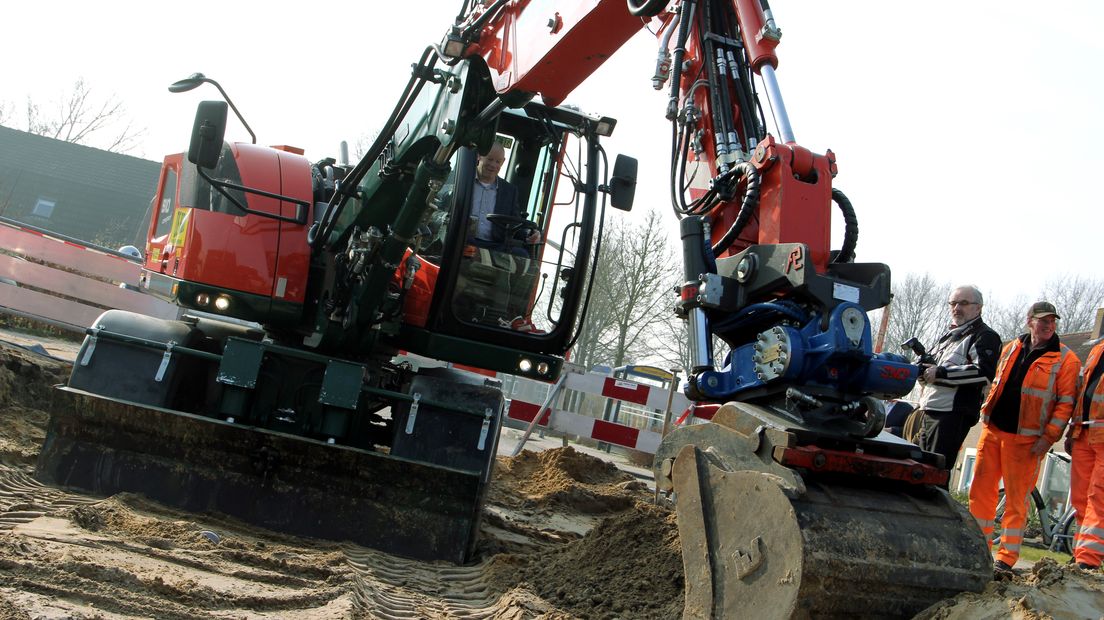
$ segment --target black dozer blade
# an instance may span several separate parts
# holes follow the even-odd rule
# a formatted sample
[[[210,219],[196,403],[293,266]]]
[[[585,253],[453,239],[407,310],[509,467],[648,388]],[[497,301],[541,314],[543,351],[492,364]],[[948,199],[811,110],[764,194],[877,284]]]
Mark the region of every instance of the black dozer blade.
[[[43,482],[106,496],[123,491],[138,493],[159,502],[193,512],[216,512],[289,534],[348,541],[409,558],[463,563],[474,545],[485,488],[480,473],[426,464],[385,454],[356,449],[99,396],[71,388],[59,388],[69,403],[54,408],[37,465],[37,477]]]

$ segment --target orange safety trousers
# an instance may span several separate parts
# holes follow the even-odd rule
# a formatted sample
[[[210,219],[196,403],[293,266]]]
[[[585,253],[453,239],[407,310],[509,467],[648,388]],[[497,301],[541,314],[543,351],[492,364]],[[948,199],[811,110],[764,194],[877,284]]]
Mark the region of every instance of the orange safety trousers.
[[[1100,567],[1104,558],[1104,443],[1089,443],[1087,432],[1073,441],[1071,449],[1071,502],[1076,512],[1079,526],[1074,542],[1074,561]]]
[[[978,522],[987,540],[992,540],[1001,479],[1003,478],[1006,502],[1002,522],[1002,533],[996,559],[1013,566],[1018,559],[1023,539],[1023,532],[1027,519],[1027,498],[1037,479],[1042,456],[1033,456],[1030,451],[1038,437],[1019,435],[1002,431],[993,426],[985,424],[978,442],[975,469],[969,493],[970,512]]]

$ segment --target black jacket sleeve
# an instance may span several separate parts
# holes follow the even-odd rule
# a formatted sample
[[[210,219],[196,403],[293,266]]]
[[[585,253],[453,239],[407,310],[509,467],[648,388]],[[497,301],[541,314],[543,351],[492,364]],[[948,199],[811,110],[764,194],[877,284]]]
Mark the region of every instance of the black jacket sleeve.
[[[1001,345],[1001,339],[995,331],[986,327],[978,332],[973,338],[967,353],[968,363],[957,365],[938,366],[936,372],[936,383],[943,385],[956,386],[992,381],[995,376]]]

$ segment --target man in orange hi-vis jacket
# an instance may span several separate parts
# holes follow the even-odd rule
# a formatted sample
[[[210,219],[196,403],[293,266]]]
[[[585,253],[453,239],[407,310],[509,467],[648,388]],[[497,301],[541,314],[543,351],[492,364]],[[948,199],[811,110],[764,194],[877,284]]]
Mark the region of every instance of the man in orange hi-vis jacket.
[[[1010,341],[1002,350],[994,382],[982,406],[983,429],[978,442],[975,470],[970,490],[970,511],[978,521],[986,537],[992,537],[1000,483],[1003,477],[1006,500],[1001,541],[994,564],[996,573],[1009,572],[1019,556],[1027,514],[1026,498],[1036,481],[1042,457],[1063,434],[1072,414],[1081,362],[1074,353],[1061,343],[1056,333],[1058,315],[1053,303],[1041,301],[1033,304],[1027,314],[1028,333]]]
[[[1066,445],[1072,461],[1071,478],[1071,500],[1077,515],[1079,528],[1075,538],[1073,556],[1078,565],[1084,569],[1092,569],[1100,567],[1104,558],[1104,382],[1100,379],[1104,370],[1104,339],[1093,347],[1081,372],[1081,379]]]

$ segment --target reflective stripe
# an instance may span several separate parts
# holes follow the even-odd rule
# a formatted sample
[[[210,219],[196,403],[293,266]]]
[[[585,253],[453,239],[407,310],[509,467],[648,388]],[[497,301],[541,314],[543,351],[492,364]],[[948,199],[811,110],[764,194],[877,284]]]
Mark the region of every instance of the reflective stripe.
[[[1044,433],[1042,429],[1023,429],[1017,434],[1024,436],[1040,436]]]
[[[1053,364],[1048,377],[1046,391],[1041,397],[1039,416],[1039,425],[1040,429],[1044,428],[1047,424],[1051,416],[1050,410],[1055,398],[1055,387],[1059,372],[1065,360],[1065,355],[1067,351],[1066,347],[1062,345],[1060,350],[1059,359]]]
[[[976,519],[978,524],[982,528],[991,528],[995,527],[995,520],[988,520]]]
[[[1078,532],[1083,536],[1087,535],[1090,536],[1095,536],[1093,537],[1104,539],[1104,528],[1097,528],[1082,526]]]
[[[1019,553],[1021,547],[1021,543],[1009,543],[1005,542],[1001,544],[1003,549],[1012,552]]]
[[[1023,533],[1022,529],[1013,529],[1005,529],[1002,536],[1009,537],[1022,537]]]
[[[1104,543],[1093,541],[1081,540],[1075,544],[1075,548],[1080,549],[1090,549],[1099,552],[1104,553]]]

